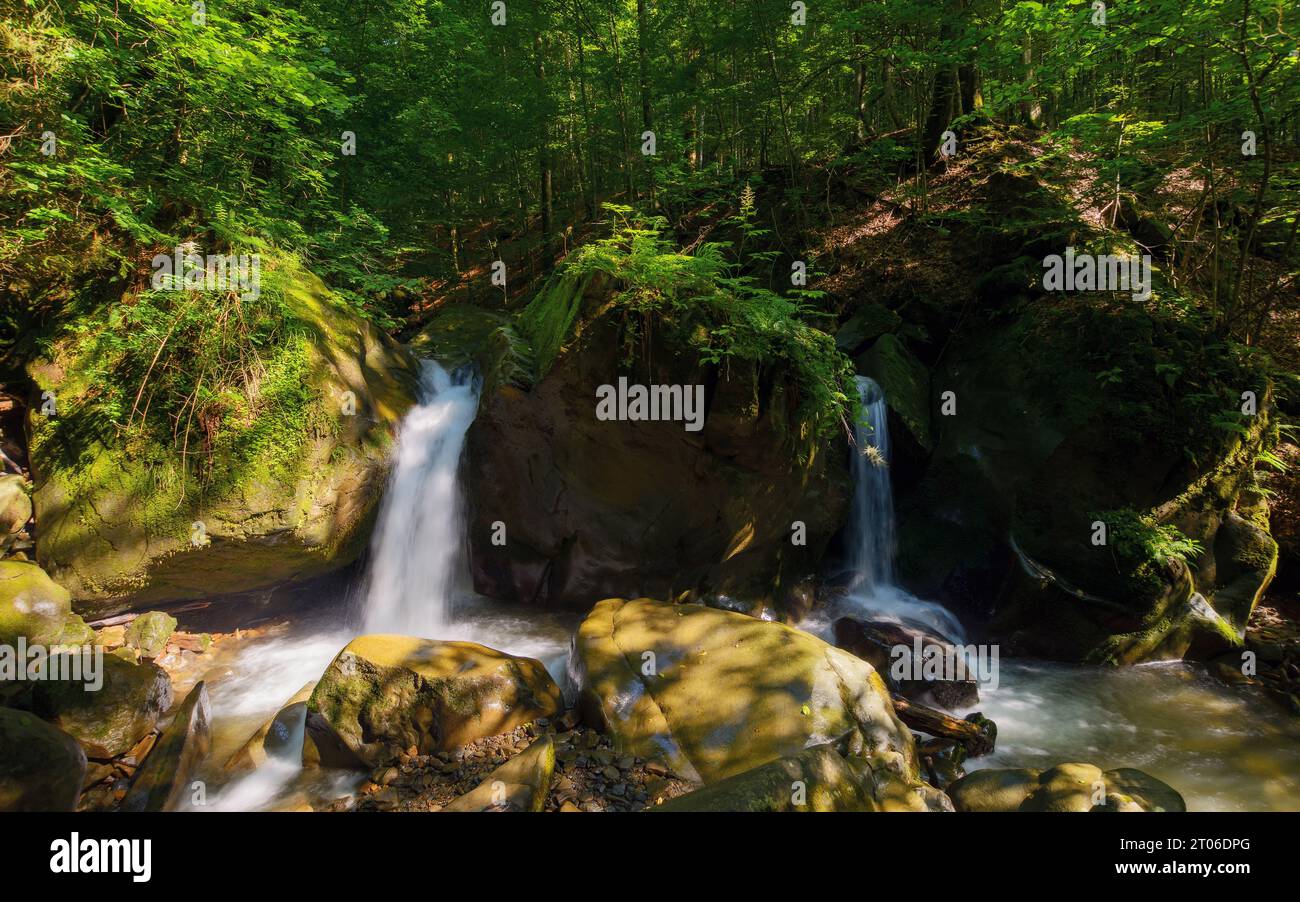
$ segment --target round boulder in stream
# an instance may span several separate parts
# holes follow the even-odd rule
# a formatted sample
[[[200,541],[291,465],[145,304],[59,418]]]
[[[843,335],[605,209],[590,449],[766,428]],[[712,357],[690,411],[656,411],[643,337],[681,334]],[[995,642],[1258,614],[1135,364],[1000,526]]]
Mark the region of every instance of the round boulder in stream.
[[[72,811],[77,803],[87,766],[86,756],[74,738],[25,711],[0,707],[0,811]]]
[[[883,680],[870,664],[807,633],[777,623],[697,605],[660,603],[647,599],[608,599],[598,604],[578,629],[573,654],[585,720],[604,726],[621,749],[641,757],[661,757],[676,774],[710,783],[820,744],[829,744],[847,756],[893,758],[899,771],[915,778],[917,768],[912,735],[897,717]]]
[[[1105,771],[1094,765],[1083,763],[1066,763],[1041,771],[1033,769],[992,769],[976,771],[955,782],[946,789],[957,811],[1186,811],[1186,805],[1181,795],[1169,785],[1137,769],[1121,768]]]
[[[541,717],[551,717],[563,709],[561,691],[538,660],[510,655],[472,642],[445,642],[395,635],[365,635],[352,640],[329,665],[308,700],[303,760],[305,765],[372,769],[389,763],[411,748],[423,755],[456,749],[477,739],[507,731]]]
[[[914,626],[888,621],[864,621],[851,617],[841,617],[834,622],[834,639],[837,646],[869,662],[886,680],[888,685],[909,699],[930,702],[946,709],[970,707],[978,703],[979,697],[975,666],[968,661],[967,650],[941,636]],[[943,677],[928,676],[924,666],[929,655],[944,663]]]
[[[154,729],[159,719],[171,706],[173,699],[171,681],[166,671],[152,662],[131,663],[113,655],[103,655],[101,673],[81,679],[67,678],[34,682],[33,711],[75,737],[91,758],[109,759],[128,753],[143,737]],[[95,687],[100,678],[103,684]]]

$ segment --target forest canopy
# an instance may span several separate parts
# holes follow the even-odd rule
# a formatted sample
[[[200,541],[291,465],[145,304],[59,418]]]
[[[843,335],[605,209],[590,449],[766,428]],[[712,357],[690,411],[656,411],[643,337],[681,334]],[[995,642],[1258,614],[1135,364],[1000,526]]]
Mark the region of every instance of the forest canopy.
[[[0,21],[0,282],[6,294],[0,340],[10,367],[13,347],[56,329],[68,306],[147,295],[148,259],[179,246],[298,259],[359,311],[391,331],[418,325],[421,303],[461,285],[490,297],[489,265],[505,258],[512,274],[504,299],[513,306],[581,240],[609,234],[606,204],[614,202],[663,219],[672,241],[695,253],[701,215],[737,216],[744,192],[759,187],[768,206],[783,211],[753,225],[769,239],[742,250],[743,230],[733,227],[734,263],[750,274],[762,269],[782,223],[797,231],[816,219],[834,176],[852,166],[904,187],[909,206],[925,211],[930,169],[943,157],[945,136],[962,139],[989,124],[1030,129],[1042,176],[1083,162],[1093,170],[1087,189],[1107,226],[1143,220],[1142,197],[1170,172],[1192,185],[1194,213],[1161,238],[1179,246],[1172,277],[1200,297],[1209,330],[1254,344],[1296,293],[1297,136],[1300,132],[1300,12],[1288,0],[1134,0],[1118,3],[981,0],[731,0],[551,0],[504,2],[181,0],[7,0]],[[1264,271],[1244,265],[1249,256],[1273,261]]]

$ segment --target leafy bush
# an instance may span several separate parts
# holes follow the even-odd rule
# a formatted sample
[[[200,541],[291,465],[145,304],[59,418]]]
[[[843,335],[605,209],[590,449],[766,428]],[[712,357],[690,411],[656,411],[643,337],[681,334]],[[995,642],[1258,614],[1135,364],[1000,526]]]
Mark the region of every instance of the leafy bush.
[[[1106,524],[1108,532],[1108,546],[1112,549],[1118,570],[1125,576],[1148,589],[1158,586],[1162,581],[1160,573],[1172,560],[1187,564],[1205,550],[1200,543],[1185,536],[1173,524],[1160,524],[1150,515],[1142,515],[1130,508],[1124,508],[1089,515]]]
[[[582,280],[599,272],[611,277],[623,288],[614,301],[628,316],[628,325],[635,335],[640,323],[655,317],[670,323],[702,363],[725,367],[732,359],[788,366],[801,395],[800,412],[812,422],[819,433],[826,434],[856,418],[857,398],[852,386],[853,367],[848,359],[837,350],[833,337],[805,321],[818,312],[813,307],[757,285],[753,277],[742,274],[740,262],[727,259],[728,245],[717,242],[702,243],[692,254],[679,251],[662,235],[667,225],[662,218],[641,218],[627,206],[605,205],[614,218],[611,237],[586,244],[574,254],[556,278],[521,313],[520,327],[532,342],[542,373],[549,366],[578,319]]]

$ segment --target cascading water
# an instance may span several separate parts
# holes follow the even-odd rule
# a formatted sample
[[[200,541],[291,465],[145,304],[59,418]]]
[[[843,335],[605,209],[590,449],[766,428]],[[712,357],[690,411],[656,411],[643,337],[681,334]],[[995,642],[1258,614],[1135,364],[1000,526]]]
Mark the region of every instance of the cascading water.
[[[865,420],[855,428],[854,478],[855,488],[848,534],[853,581],[836,614],[897,621],[925,627],[955,641],[963,639],[963,630],[958,620],[941,605],[916,598],[895,585],[894,564],[896,549],[895,521],[889,467],[890,459],[887,408],[884,392],[875,380],[859,375],[856,380]]]
[[[883,392],[878,384],[867,376],[857,376],[856,381],[865,417],[855,428],[854,480],[855,486],[850,527],[851,564],[854,572],[853,590],[868,593],[880,586],[892,585],[894,580],[893,565],[895,549],[894,515],[889,470],[889,440],[887,426],[887,409]]]
[[[437,639],[449,624],[450,600],[463,547],[462,508],[457,474],[464,438],[477,410],[479,382],[469,371],[450,373],[435,361],[425,361],[422,366],[419,404],[407,414],[400,431],[393,474],[385,492],[372,545],[372,556],[364,590],[363,623],[365,632],[389,632]]]

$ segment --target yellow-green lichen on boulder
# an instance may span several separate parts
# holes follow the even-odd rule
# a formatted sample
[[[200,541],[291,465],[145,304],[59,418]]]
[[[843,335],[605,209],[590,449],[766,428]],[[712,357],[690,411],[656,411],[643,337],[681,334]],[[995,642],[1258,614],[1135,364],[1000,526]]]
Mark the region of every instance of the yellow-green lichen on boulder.
[[[553,739],[548,735],[535,741],[521,753],[494,770],[474,789],[448,803],[442,810],[449,812],[495,812],[518,811],[539,812],[543,810],[554,772],[556,757]]]
[[[177,624],[176,618],[161,611],[151,611],[141,615],[131,622],[125,631],[125,643],[140,652],[141,656],[148,658],[155,658],[162,654]]]
[[[413,746],[421,755],[457,749],[482,737],[499,734],[563,710],[561,691],[541,663],[534,659],[514,656],[474,643],[437,641],[397,635],[365,635],[352,640],[329,665],[308,700],[304,763],[332,767],[373,768],[388,764]]]
[[[102,655],[102,686],[95,690],[83,679],[38,680],[33,683],[33,709],[35,713],[76,738],[91,758],[107,759],[125,754],[156,726],[159,719],[171,706],[173,698],[170,676],[153,662],[132,663],[112,655]]]
[[[953,807],[942,792],[908,776],[886,756],[868,759],[842,757],[831,745],[821,745],[758,766],[670,800],[650,810],[669,812],[726,812],[939,811],[952,811]]]
[[[86,757],[77,740],[28,712],[0,707],[0,812],[35,811],[74,811],[82,787],[87,765]]]
[[[1133,768],[1121,768],[1105,771],[1094,765],[1085,763],[1064,763],[1046,770],[1028,769],[992,769],[976,771],[949,785],[947,793],[957,811],[1186,811],[1185,801],[1178,792],[1155,777]]]
[[[287,268],[275,276],[289,315],[284,341],[272,348],[245,396],[229,398],[224,419],[204,452],[206,478],[176,468],[177,451],[165,439],[139,434],[124,439],[93,408],[97,388],[87,376],[96,364],[95,330],[70,330],[46,357],[28,365],[36,393],[51,392],[57,399],[56,416],[44,416],[33,406],[28,419],[39,559],[55,581],[70,590],[79,611],[105,615],[154,603],[255,590],[287,580],[308,578],[350,563],[365,548],[388,470],[392,437],[403,414],[414,402],[418,365],[410,354],[335,298],[318,278],[302,269]]]
[[[26,490],[26,482],[22,477],[15,474],[0,474],[0,547],[4,546],[8,538],[22,529],[32,517],[32,504]]]
[[[703,606],[666,604],[649,600],[608,599],[597,604],[576,633],[572,655],[584,716],[610,733],[621,750],[646,758],[662,757],[676,774],[709,783],[828,742],[848,756],[895,755],[904,774],[916,777],[916,758],[911,734],[898,719],[882,678],[868,663],[809,634],[781,624]]]
[[[0,561],[0,644],[15,645],[20,636],[30,645],[58,646],[88,644],[94,640],[94,633],[79,616],[72,612],[70,593],[57,584],[36,564],[17,561]]]

